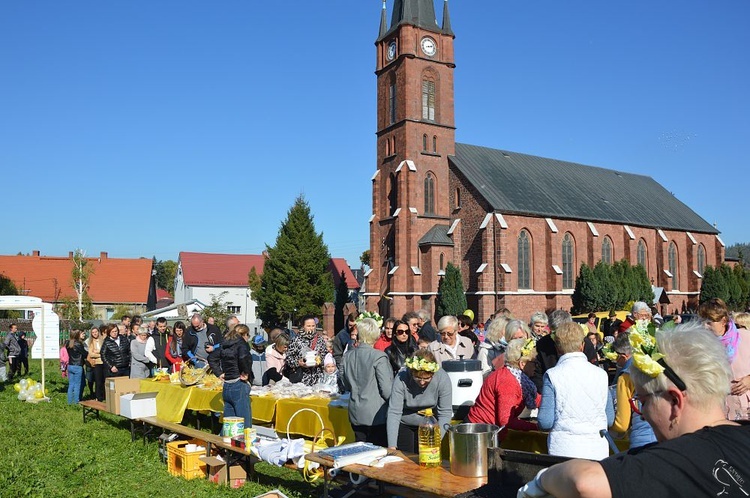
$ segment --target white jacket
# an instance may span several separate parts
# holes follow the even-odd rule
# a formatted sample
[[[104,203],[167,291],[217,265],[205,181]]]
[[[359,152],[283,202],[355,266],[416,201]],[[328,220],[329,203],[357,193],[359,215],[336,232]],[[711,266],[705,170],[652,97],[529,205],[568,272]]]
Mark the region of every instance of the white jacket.
[[[549,434],[548,443],[549,454],[554,455],[600,460],[609,456],[609,447],[606,439],[600,436],[599,430],[607,429],[608,378],[605,371],[589,363],[582,352],[564,354],[555,366],[546,372],[555,390],[555,422]]]

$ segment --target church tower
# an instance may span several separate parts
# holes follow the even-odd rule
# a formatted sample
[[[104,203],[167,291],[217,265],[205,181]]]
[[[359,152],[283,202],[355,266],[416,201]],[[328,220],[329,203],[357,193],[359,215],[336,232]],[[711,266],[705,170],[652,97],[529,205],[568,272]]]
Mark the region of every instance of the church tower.
[[[384,316],[400,317],[404,312],[423,308],[433,310],[438,283],[447,262],[453,261],[453,244],[449,234],[450,222],[448,156],[455,153],[454,91],[454,39],[448,11],[448,0],[444,0],[442,26],[436,20],[434,0],[395,0],[389,27],[386,2],[383,0],[379,35],[376,41],[377,111],[377,170],[373,178],[373,214],[370,221],[371,253],[371,269],[367,275],[367,310],[377,310]]]

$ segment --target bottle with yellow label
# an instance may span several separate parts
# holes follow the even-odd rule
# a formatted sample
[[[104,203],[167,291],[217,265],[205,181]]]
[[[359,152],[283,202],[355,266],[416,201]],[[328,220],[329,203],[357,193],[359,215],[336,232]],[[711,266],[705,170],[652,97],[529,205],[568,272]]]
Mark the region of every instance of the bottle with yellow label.
[[[419,462],[420,466],[426,468],[441,466],[441,442],[440,429],[436,420],[433,415],[432,408],[428,408],[423,411],[424,415],[423,420],[418,429],[418,444]]]

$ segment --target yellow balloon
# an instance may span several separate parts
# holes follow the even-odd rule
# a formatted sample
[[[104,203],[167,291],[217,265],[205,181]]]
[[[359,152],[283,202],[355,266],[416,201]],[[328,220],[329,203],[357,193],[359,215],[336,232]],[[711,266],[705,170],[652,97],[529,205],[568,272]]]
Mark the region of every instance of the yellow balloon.
[[[14,386],[14,388],[16,392],[20,392],[21,391],[21,387],[19,383],[16,383]]]
[[[40,390],[34,393],[34,397],[37,399],[41,399],[44,397],[44,393]]]

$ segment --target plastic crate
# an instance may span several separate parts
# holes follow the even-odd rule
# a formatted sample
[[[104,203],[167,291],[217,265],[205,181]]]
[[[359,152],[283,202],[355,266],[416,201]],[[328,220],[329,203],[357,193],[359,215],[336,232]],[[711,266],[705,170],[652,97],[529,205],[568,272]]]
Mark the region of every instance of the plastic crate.
[[[174,441],[167,444],[168,459],[167,457],[168,471],[171,475],[180,476],[186,479],[202,478],[206,478],[206,464],[198,458],[206,453],[202,451],[189,452],[185,451],[185,446],[189,444],[205,445],[205,442],[197,439],[192,439],[188,441]]]

